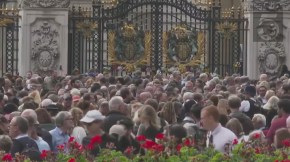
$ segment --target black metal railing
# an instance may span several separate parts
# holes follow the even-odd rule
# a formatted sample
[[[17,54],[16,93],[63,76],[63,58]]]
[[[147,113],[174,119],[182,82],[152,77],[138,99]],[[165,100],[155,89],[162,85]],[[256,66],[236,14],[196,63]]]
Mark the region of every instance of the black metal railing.
[[[125,65],[113,65],[110,59],[109,52],[109,32],[112,31],[118,32],[125,22],[132,24],[140,30],[151,33],[150,58],[150,64],[141,67],[140,69],[148,73],[148,71],[155,72],[159,69],[169,68],[173,65],[165,61],[164,48],[164,34],[181,25],[185,25],[195,36],[195,44],[197,45],[198,41],[205,42],[197,48],[203,52],[201,65],[210,72],[215,71],[221,75],[237,73],[243,73],[243,60],[246,50],[240,47],[246,48],[245,41],[246,34],[245,23],[247,20],[243,17],[243,13],[241,9],[232,9],[225,11],[222,10],[220,0],[217,0],[212,3],[204,4],[197,4],[191,3],[186,0],[123,0],[118,3],[110,5],[101,3],[102,1],[95,0],[91,9],[76,7],[72,7],[69,19],[70,23],[69,30],[69,52],[68,56],[69,62],[69,74],[74,69],[78,69],[82,72],[86,72],[90,69],[95,69],[101,73],[107,69],[116,75],[123,74],[120,70]],[[203,40],[197,40],[199,32],[204,34]]]
[[[0,72],[2,76],[7,73],[14,74],[18,73],[18,59],[19,33],[19,27],[20,29],[19,22],[19,18],[20,16],[18,15],[19,11],[18,9],[9,9],[5,7],[5,5],[4,4],[0,10],[0,60],[1,64],[0,68]]]

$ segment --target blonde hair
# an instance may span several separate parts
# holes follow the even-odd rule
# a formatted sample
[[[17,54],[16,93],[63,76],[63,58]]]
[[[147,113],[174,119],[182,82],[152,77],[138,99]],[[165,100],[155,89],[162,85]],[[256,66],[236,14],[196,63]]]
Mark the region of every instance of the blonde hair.
[[[160,114],[164,120],[165,119],[169,124],[173,124],[177,122],[177,119],[175,109],[173,105],[173,102],[166,102],[161,111]]]
[[[137,124],[140,124],[140,121],[141,111],[143,107],[139,108],[139,109],[135,111],[133,118],[133,122]]]
[[[32,97],[34,102],[38,104],[39,106],[41,102],[41,99],[39,91],[36,90],[32,92],[29,94],[29,97]]]
[[[228,101],[229,100],[224,99],[220,99],[217,105],[217,108],[220,114],[227,115],[228,115],[229,108]]]
[[[144,105],[142,108],[141,110],[140,108],[140,117],[146,119],[150,126],[151,126],[157,129],[160,129],[161,128],[160,121],[155,110],[154,109],[154,108],[148,105]]]
[[[131,111],[131,117],[135,117],[136,112],[143,106],[143,104],[139,102],[133,104],[132,103],[130,107]]]
[[[71,109],[70,112],[73,118],[74,124],[76,126],[80,126],[81,124],[80,119],[82,118],[83,114],[83,112],[80,108],[76,107],[75,107]],[[82,114],[81,116],[76,115],[78,114]]]
[[[272,90],[267,90],[266,95],[265,93],[265,97],[268,101],[272,96],[275,96],[275,92]]]

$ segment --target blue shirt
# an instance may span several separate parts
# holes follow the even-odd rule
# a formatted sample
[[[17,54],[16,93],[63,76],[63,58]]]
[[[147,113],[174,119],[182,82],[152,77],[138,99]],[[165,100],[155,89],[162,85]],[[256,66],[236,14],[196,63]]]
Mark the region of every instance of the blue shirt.
[[[38,147],[40,152],[44,151],[42,150],[50,151],[50,147],[47,142],[46,142],[40,137],[39,136],[37,140],[34,140],[36,143]]]
[[[62,145],[66,146],[66,143],[67,145],[69,139],[69,135],[65,133],[60,129],[57,126],[56,128],[48,132],[52,135],[52,151],[56,152],[57,150],[57,146]]]

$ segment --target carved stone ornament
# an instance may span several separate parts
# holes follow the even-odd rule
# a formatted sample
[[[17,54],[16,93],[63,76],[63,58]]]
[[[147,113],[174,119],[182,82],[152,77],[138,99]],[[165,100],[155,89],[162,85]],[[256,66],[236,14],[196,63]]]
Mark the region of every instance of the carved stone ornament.
[[[275,20],[266,18],[262,19],[261,19],[257,28],[257,33],[260,38],[265,41],[269,41],[276,40],[277,37],[280,36],[280,28],[278,24]]]
[[[33,63],[34,67],[33,70],[38,72],[47,73],[51,71],[56,69],[56,64],[60,55],[59,50],[60,37],[59,36],[60,24],[59,24],[52,19],[36,19],[36,21],[32,24],[31,29],[32,29],[31,33],[32,37],[31,39],[32,44],[31,51],[32,55],[31,56]]]
[[[70,4],[70,0],[23,0],[21,5],[23,9],[24,8],[68,8]]]
[[[244,3],[244,10],[249,11],[280,11],[278,10],[290,11],[290,1],[288,0],[245,0]]]
[[[285,54],[285,48],[283,43],[281,42],[263,42],[259,43],[259,57],[258,55],[259,63],[259,67],[260,73],[265,73],[273,77],[277,75],[282,64],[283,65],[284,64],[286,55]]]

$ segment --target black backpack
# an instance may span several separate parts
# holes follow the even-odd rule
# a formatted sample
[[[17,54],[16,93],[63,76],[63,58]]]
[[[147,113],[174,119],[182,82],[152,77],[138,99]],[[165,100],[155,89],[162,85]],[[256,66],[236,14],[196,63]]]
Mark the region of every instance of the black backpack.
[[[248,112],[246,112],[246,115],[250,117],[250,119],[252,119],[254,115],[254,114],[261,113],[262,113],[262,110],[261,103],[252,99],[250,99],[248,100],[250,104],[250,108]]]

